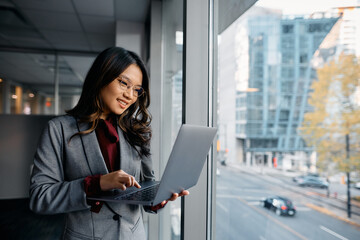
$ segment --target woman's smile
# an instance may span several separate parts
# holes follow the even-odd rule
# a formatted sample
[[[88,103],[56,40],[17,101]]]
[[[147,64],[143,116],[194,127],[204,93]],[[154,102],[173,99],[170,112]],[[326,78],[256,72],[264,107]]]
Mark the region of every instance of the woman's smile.
[[[126,109],[127,107],[128,102],[125,101],[120,99],[117,99],[118,102],[121,108]]]

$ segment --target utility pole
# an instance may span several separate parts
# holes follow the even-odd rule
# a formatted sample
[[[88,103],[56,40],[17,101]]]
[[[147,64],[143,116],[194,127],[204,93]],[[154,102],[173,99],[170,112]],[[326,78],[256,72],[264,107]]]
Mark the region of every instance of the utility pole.
[[[351,218],[351,204],[350,187],[350,150],[349,137],[349,133],[347,133],[346,136],[346,160],[348,164],[347,175],[347,214],[348,218]]]

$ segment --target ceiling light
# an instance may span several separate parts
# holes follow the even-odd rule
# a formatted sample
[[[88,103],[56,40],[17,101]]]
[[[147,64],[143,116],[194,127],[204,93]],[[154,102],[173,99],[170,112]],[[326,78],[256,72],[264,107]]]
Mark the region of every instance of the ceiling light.
[[[13,94],[12,97],[12,99],[17,99],[17,95]]]

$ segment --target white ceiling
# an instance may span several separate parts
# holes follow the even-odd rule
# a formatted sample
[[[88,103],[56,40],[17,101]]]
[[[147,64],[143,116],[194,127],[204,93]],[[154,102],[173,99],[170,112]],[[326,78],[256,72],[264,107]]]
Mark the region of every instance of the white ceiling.
[[[43,87],[42,91],[53,91],[54,72],[55,52],[59,53],[60,84],[68,89],[72,86],[81,86],[86,73],[96,54],[106,48],[115,45],[115,26],[117,20],[140,23],[145,23],[149,14],[150,0],[0,0],[0,78],[22,84],[39,88]],[[49,90],[45,90],[47,84]]]

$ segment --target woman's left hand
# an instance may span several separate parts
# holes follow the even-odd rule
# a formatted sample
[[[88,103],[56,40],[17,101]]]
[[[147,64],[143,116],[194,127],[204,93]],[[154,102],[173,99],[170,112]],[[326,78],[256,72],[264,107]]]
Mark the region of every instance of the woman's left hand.
[[[189,191],[185,190],[182,191],[182,192],[178,194],[179,193],[173,193],[172,197],[167,200],[168,201],[174,201],[179,197],[186,196],[184,195],[189,195]]]
[[[162,208],[166,205],[168,201],[174,201],[179,197],[186,196],[184,195],[189,195],[189,191],[185,190],[184,190],[180,193],[173,193],[173,195],[167,200],[165,200],[159,204],[153,207],[152,206],[152,210],[157,210]]]

